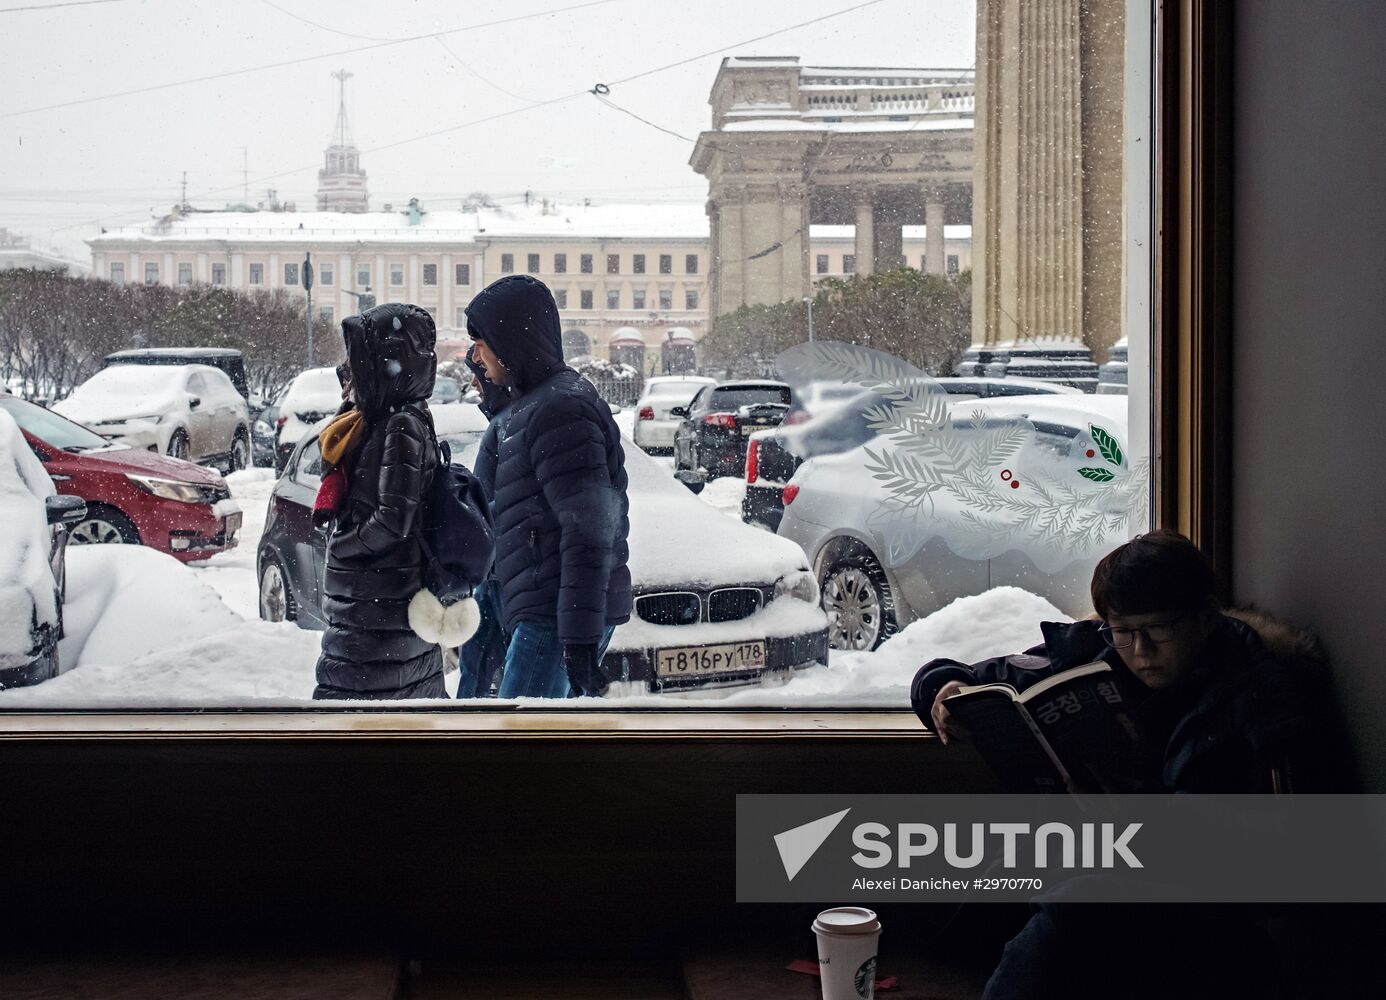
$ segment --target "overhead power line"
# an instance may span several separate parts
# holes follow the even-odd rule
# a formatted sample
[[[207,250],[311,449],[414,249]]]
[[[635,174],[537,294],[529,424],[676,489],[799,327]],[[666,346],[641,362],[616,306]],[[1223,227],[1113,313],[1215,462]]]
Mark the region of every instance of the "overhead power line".
[[[423,133],[359,151],[362,155],[383,151],[520,114],[540,108],[563,103],[590,95],[604,96],[612,85],[618,85],[641,79],[685,65],[693,61],[706,58],[856,11],[886,1],[882,0],[868,0],[809,20],[792,24],[752,38],[736,41],[692,57],[679,59],[606,84],[598,84],[591,88],[536,102],[517,108]],[[262,184],[306,171],[319,169],[319,162],[311,163],[256,178],[252,185],[257,187]],[[106,222],[116,224],[136,217],[133,212],[104,218],[97,218],[52,229],[50,233]],[[192,197],[198,199],[224,194],[239,187],[234,185],[200,192]],[[399,41],[410,41],[469,29],[453,29],[449,31],[417,36]],[[594,1],[547,13],[557,13],[597,5]],[[624,108],[612,104],[613,109],[629,114]],[[670,131],[651,122],[645,122],[663,131]],[[693,141],[683,136],[670,132],[685,141]],[[612,0],[595,0],[604,4]],[[376,48],[381,46],[377,45],[364,48]]]
[[[41,106],[0,113],[0,119],[9,118],[100,102],[249,74],[354,54],[436,37],[478,30],[540,17],[559,14],[614,2],[614,0],[589,0],[583,3],[561,8],[511,17],[393,40],[382,41],[352,48],[249,67],[101,95],[93,96]]]

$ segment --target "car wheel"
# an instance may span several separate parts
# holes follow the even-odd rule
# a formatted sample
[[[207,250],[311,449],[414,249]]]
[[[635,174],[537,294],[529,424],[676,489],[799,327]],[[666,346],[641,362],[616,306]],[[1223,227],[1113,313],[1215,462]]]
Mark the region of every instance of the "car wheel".
[[[141,544],[138,531],[128,517],[115,508],[99,504],[89,504],[87,517],[72,528],[69,534],[69,543],[78,545],[87,544]]]
[[[894,602],[884,571],[875,557],[866,551],[858,549],[836,557],[825,572],[821,581],[822,605],[828,617],[828,643],[832,649],[861,651],[874,649],[897,630]]]
[[[190,460],[190,446],[187,434],[181,429],[175,431],[170,438],[166,454],[170,457],[186,460]]]
[[[297,611],[287,577],[279,560],[270,554],[264,558],[260,569],[259,614],[261,619],[272,622],[292,621],[296,619]]]
[[[231,445],[230,460],[231,471],[239,471],[248,467],[251,462],[251,447],[248,435],[244,429],[237,429]]]

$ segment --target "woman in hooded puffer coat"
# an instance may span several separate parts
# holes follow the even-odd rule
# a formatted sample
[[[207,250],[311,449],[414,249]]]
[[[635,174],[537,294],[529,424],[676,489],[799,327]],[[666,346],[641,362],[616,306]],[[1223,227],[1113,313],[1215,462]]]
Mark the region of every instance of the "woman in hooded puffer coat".
[[[424,556],[419,541],[423,498],[436,472],[438,460],[425,399],[432,393],[436,371],[434,322],[426,311],[413,305],[385,304],[342,322],[351,379],[351,405],[320,435],[325,462],[345,470],[347,492],[328,539],[323,606],[329,625],[322,639],[315,699],[389,699],[446,697],[441,649],[410,629],[409,602],[423,587]]]

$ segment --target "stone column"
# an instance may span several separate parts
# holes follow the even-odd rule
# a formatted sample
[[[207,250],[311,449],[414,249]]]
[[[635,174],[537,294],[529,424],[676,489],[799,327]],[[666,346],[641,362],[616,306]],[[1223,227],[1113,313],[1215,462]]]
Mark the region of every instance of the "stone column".
[[[872,256],[873,270],[878,271],[890,270],[900,266],[903,250],[902,219],[897,205],[890,202],[879,202],[874,206],[872,223],[873,249]]]
[[[855,209],[856,219],[855,244],[855,273],[869,276],[874,270],[874,251],[875,247],[873,206],[870,200],[858,201]]]
[[[1091,390],[1097,381],[1089,347],[1111,336],[1093,330],[1091,319],[1112,314],[1108,284],[1119,300],[1120,266],[1112,267],[1109,247],[1090,242],[1083,221],[1120,220],[1120,159],[1092,155],[1113,141],[1120,145],[1121,129],[1109,106],[1096,107],[1095,94],[1123,93],[1123,0],[1049,0],[1041,5],[1024,0],[979,0],[977,8],[977,83],[973,239],[973,345],[960,368],[964,374],[1008,373],[1048,377]],[[1084,308],[1095,297],[1104,306],[1096,311]],[[1118,171],[1114,198],[1111,170]],[[1039,362],[1026,369],[1025,358]]]
[[[925,211],[926,236],[925,243],[925,274],[943,275],[945,271],[945,216],[943,203],[936,194],[931,194],[926,202]]]

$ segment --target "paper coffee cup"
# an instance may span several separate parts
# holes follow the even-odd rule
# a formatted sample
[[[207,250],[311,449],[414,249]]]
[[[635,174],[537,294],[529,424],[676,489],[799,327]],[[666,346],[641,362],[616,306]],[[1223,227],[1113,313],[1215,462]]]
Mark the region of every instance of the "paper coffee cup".
[[[874,1000],[878,944],[881,926],[874,911],[859,907],[838,907],[821,912],[812,925],[816,934],[823,1000]]]

